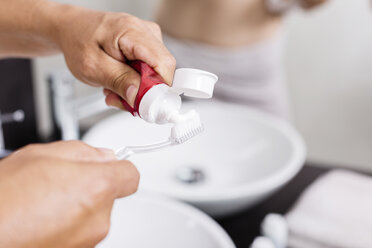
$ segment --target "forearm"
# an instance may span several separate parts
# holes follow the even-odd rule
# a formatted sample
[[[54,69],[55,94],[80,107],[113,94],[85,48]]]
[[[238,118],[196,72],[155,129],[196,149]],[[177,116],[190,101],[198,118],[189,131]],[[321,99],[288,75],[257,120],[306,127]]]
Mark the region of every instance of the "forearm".
[[[63,5],[45,0],[0,0],[0,57],[29,57],[53,54],[59,52],[59,46],[56,40],[58,30],[56,27]]]

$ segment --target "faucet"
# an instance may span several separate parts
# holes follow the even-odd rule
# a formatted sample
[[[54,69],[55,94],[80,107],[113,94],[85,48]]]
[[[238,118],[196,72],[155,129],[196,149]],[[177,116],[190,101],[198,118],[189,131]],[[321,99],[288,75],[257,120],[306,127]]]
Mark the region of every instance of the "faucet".
[[[103,93],[97,93],[79,98],[75,96],[75,91],[74,86],[78,81],[68,70],[63,70],[50,73],[49,79],[49,83],[52,95],[52,108],[54,120],[61,133],[61,140],[74,140],[80,138],[79,120],[101,113],[110,109],[105,103]]]
[[[25,115],[23,110],[16,110],[15,112],[11,113],[6,113],[2,114],[0,110],[0,159],[5,157],[9,155],[12,152],[8,150],[6,150],[5,145],[3,131],[2,125],[14,122],[23,122],[25,117]]]

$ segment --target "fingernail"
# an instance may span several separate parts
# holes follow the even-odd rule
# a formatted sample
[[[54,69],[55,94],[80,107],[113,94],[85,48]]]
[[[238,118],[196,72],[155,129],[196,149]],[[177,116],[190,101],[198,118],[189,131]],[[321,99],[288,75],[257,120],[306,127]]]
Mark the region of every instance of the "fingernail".
[[[121,102],[119,101],[112,101],[110,104],[110,106],[118,109],[123,109],[123,106]]]
[[[138,89],[134,85],[130,85],[132,86],[129,86],[126,92],[126,98],[128,102],[131,106],[133,106]]]

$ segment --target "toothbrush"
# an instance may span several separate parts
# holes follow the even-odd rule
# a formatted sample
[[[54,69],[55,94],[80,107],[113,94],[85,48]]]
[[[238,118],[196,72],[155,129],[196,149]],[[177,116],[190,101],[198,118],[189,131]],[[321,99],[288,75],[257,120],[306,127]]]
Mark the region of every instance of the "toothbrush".
[[[116,151],[117,158],[121,160],[129,158],[133,154],[149,152],[173,145],[181,144],[202,132],[203,128],[199,115],[194,109],[185,114],[179,114],[182,103],[181,94],[191,97],[208,99],[212,97],[214,86],[218,79],[216,75],[205,71],[188,68],[180,68],[175,71],[172,87],[168,86],[157,72],[147,64],[141,61],[137,60],[135,61],[130,61],[129,65],[141,75],[141,83],[133,107],[131,106],[123,99],[122,103],[132,115],[137,116],[150,123],[155,123],[159,124],[172,123],[173,125],[170,136],[167,140],[154,144],[142,146],[134,146],[122,147]]]
[[[124,160],[135,154],[152,152],[169,146],[182,144],[190,139],[203,132],[204,128],[199,116],[199,115],[196,111],[192,110],[185,114],[178,114],[173,115],[170,119],[174,124],[171,130],[171,134],[168,140],[153,144],[141,146],[130,146],[119,148],[115,153],[116,157],[120,160]]]

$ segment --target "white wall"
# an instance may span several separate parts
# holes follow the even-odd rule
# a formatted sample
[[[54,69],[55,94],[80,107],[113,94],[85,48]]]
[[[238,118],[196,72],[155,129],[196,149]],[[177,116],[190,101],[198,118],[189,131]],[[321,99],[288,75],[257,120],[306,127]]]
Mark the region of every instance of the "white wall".
[[[330,163],[352,166],[372,170],[372,10],[369,0],[333,0],[329,5],[310,14],[297,13],[289,17],[286,23],[288,30],[287,59],[287,65],[291,94],[295,110],[296,125],[304,136],[308,146],[310,159]]]
[[[331,0],[330,4],[316,11],[309,13],[298,12],[291,15],[285,22],[288,32],[288,40],[286,58],[287,69],[292,100],[294,107],[296,125],[305,138],[309,149],[309,159],[327,163],[352,166],[372,170],[372,44],[372,10],[369,0]],[[142,18],[150,19],[158,0],[74,0],[59,0],[59,2],[68,2],[93,8],[114,11],[125,11],[136,15]],[[36,85],[40,96],[47,95],[44,84],[45,73],[51,69],[63,66],[63,57],[40,59],[35,61]],[[48,115],[44,98],[39,96],[41,128],[46,132],[49,126],[45,120]]]

